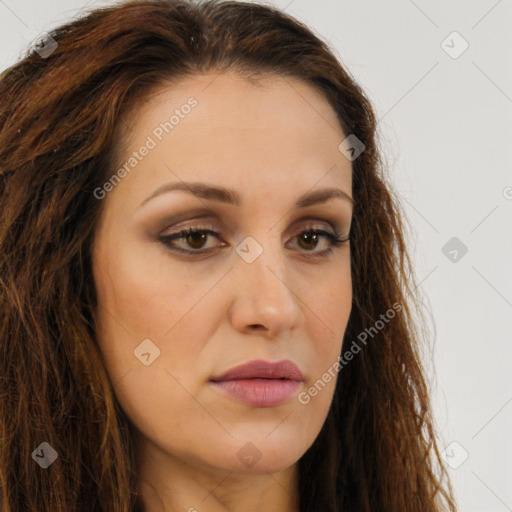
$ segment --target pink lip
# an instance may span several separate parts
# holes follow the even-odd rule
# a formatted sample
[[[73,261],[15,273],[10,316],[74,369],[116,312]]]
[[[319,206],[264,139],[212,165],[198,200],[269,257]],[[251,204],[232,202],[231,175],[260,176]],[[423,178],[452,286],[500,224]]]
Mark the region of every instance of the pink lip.
[[[278,405],[289,399],[300,385],[298,381],[283,379],[284,380],[276,379],[243,379],[239,380],[234,380],[215,382],[211,382],[214,387],[236,399],[249,405],[255,407],[270,407]]]
[[[227,394],[233,398],[254,407],[269,407],[279,405],[289,399],[296,391],[304,377],[299,368],[289,360],[284,360],[277,363],[272,363],[261,360],[257,360],[246,364],[238,366],[226,372],[222,375],[211,379],[212,385],[220,391]]]
[[[255,360],[236,367],[217,377],[212,377],[211,381],[222,381],[242,379],[251,379],[255,378],[270,379],[285,379],[297,381],[303,381],[304,377],[301,371],[294,363],[289,360],[284,360],[274,363],[269,362],[262,360]]]

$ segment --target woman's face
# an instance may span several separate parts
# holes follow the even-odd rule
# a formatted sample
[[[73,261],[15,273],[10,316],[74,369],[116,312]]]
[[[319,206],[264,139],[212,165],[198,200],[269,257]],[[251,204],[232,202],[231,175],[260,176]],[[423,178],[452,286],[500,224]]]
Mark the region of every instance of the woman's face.
[[[127,149],[108,184],[95,193],[105,203],[93,246],[93,271],[98,300],[97,338],[119,403],[133,424],[145,450],[160,458],[198,469],[260,474],[280,471],[294,464],[308,449],[321,430],[333,398],[336,380],[321,377],[337,362],[351,307],[352,291],[349,242],[333,247],[328,235],[338,233],[342,239],[349,235],[352,212],[351,162],[337,148],[345,138],[332,108],[318,91],[297,80],[273,77],[257,87],[234,73],[208,73],[188,78],[151,97],[128,120]],[[256,360],[271,362],[291,360],[304,375],[298,381],[253,379],[213,383],[212,379],[237,366]],[[337,188],[350,198],[315,196],[325,188]],[[193,234],[171,237],[183,229],[204,230]],[[202,183],[219,191],[190,187],[189,183]],[[169,185],[180,185],[180,189],[164,190]],[[307,392],[318,380],[316,393]],[[315,236],[307,234],[308,230],[322,231]]]

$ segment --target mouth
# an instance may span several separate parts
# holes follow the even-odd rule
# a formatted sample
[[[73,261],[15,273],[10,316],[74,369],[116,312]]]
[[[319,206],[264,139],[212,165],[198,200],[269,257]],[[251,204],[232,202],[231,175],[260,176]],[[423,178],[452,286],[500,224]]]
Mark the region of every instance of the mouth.
[[[304,379],[302,372],[292,361],[285,360],[274,363],[261,360],[255,360],[232,369],[219,376],[210,378],[211,386],[224,395],[253,407],[271,407],[279,405],[287,401],[297,391]]]

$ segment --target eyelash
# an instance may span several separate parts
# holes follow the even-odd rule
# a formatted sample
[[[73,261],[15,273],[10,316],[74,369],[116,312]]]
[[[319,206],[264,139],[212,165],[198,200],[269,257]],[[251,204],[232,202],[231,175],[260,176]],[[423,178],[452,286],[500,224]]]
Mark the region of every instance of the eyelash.
[[[161,235],[158,240],[171,250],[182,254],[193,255],[199,255],[208,253],[213,251],[217,248],[212,248],[200,250],[195,250],[191,251],[172,246],[171,242],[176,239],[182,239],[192,234],[203,233],[214,236],[218,238],[218,233],[212,227],[198,226],[191,226],[177,232],[167,235]],[[319,252],[313,253],[313,255],[306,257],[321,258],[326,258],[333,252],[334,248],[338,248],[350,240],[350,235],[344,238],[340,237],[338,233],[333,234],[327,231],[320,229],[315,229],[311,228],[300,231],[295,237],[304,234],[314,234],[321,235],[328,239],[332,244],[329,248]]]

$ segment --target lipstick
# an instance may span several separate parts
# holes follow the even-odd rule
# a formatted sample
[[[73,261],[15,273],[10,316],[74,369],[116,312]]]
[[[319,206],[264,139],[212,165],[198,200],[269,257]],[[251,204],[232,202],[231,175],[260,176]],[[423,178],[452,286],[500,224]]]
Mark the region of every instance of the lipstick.
[[[210,381],[213,387],[225,395],[253,407],[270,407],[279,405],[285,402],[296,392],[304,378],[299,368],[292,361],[284,360],[274,363],[261,360],[255,360],[231,369],[219,376],[212,377]]]

